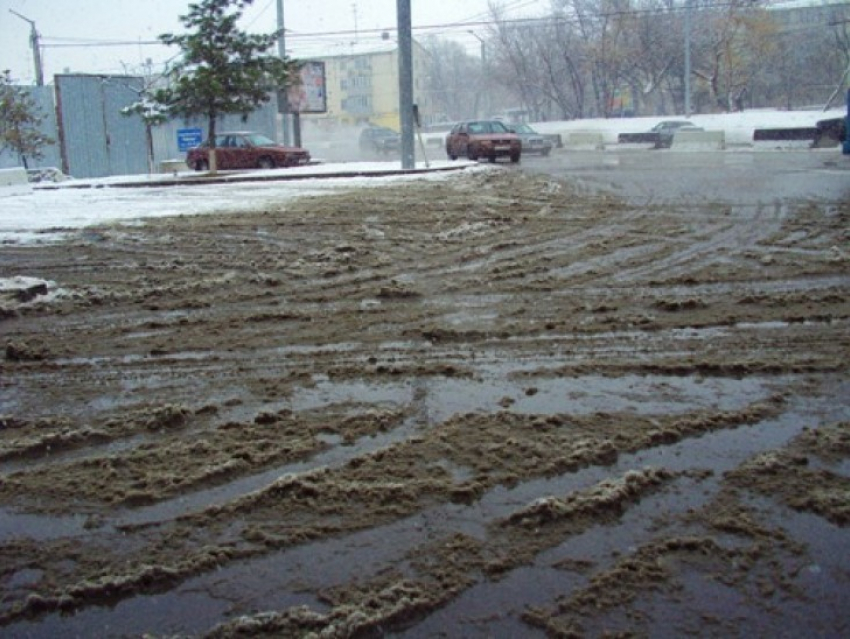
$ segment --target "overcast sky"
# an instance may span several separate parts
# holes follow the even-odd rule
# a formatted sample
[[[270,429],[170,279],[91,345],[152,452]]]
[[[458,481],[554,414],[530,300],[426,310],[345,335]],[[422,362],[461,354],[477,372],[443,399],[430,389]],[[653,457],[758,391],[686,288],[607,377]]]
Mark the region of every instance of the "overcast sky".
[[[162,64],[175,54],[176,49],[149,43],[162,33],[183,31],[177,16],[187,13],[190,0],[0,0],[0,70],[11,69],[13,78],[23,84],[33,84],[35,77],[32,51],[29,44],[30,24],[9,12],[13,9],[35,23],[42,40],[45,82],[50,83],[53,75],[68,70],[81,73],[138,73],[149,58],[155,71],[161,70]],[[396,28],[396,0],[283,0],[288,50],[297,57],[299,46],[313,51],[323,41],[345,42],[355,39],[379,38],[381,30]],[[467,30],[484,31],[490,0],[411,0],[414,37],[434,35],[460,40],[473,55],[479,51],[479,43]],[[253,32],[267,33],[275,30],[277,22],[276,0],[256,0],[245,12],[241,27]],[[544,16],[550,5],[550,0],[495,0],[504,8],[506,17]]]

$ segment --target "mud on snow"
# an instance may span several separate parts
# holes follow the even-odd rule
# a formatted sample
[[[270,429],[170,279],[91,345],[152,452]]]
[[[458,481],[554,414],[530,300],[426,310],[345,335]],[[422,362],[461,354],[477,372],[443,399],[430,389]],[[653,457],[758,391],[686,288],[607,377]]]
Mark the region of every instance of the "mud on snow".
[[[850,322],[849,203],[788,200],[781,205],[637,204],[561,181],[498,169],[303,199],[249,213],[159,219],[136,225],[86,228],[61,243],[5,246],[0,254],[0,276],[27,284],[2,290],[0,385],[0,632],[9,637],[166,635],[227,637],[526,636],[797,634],[847,635],[850,598]]]

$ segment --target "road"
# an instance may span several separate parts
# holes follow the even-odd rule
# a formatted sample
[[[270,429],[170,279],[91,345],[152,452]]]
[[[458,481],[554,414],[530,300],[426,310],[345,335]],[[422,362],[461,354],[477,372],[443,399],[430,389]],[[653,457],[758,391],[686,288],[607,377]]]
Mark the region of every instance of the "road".
[[[524,156],[522,163],[523,169],[533,173],[550,174],[557,177],[578,178],[591,187],[601,187],[638,202],[652,202],[656,201],[723,202],[740,205],[780,202],[784,200],[817,199],[840,201],[850,199],[850,156],[843,156],[837,149],[817,150],[800,149],[777,152],[745,150],[713,151],[640,150],[611,148],[603,152],[562,150],[547,158]]]
[[[276,202],[241,189],[238,209],[68,230],[64,241],[2,247],[0,277],[32,276],[50,283],[32,299],[3,295],[0,318],[5,355],[0,364],[0,631],[4,637],[133,636],[490,638],[622,634],[645,636],[847,636],[850,595],[850,206],[845,158],[823,154],[631,152],[560,153],[512,166]]]

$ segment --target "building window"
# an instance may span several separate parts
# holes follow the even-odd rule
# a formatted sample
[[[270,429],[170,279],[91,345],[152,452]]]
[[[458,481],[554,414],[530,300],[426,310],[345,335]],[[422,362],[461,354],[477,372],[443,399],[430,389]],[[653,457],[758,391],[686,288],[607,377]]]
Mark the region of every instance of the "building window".
[[[344,100],[342,105],[344,110],[347,112],[357,114],[366,114],[371,113],[372,107],[371,96],[353,96]]]

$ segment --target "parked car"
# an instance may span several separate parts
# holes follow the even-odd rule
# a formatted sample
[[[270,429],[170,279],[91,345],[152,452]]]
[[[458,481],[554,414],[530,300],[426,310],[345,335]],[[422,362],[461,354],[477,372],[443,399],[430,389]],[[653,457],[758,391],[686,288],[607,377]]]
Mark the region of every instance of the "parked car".
[[[216,135],[215,139],[216,153],[216,165],[218,169],[247,169],[254,168],[269,169],[279,167],[289,167],[308,164],[312,158],[307,150],[299,147],[289,147],[278,144],[264,135],[252,132],[227,132]],[[209,170],[209,159],[210,143],[207,141],[202,144],[189,150],[186,157],[186,162],[189,167],[197,171]]]
[[[522,150],[522,144],[518,135],[509,130],[505,124],[496,120],[474,120],[459,122],[453,127],[446,138],[446,151],[449,158],[455,161],[459,156],[464,156],[473,161],[485,157],[494,163],[498,157],[508,157],[512,163],[520,162]]]
[[[677,120],[673,121],[663,121],[654,126],[650,131],[657,134],[655,141],[655,148],[671,148],[674,136],[677,132],[687,130],[702,131],[703,129],[694,125],[692,122],[684,120]]]
[[[523,123],[508,127],[520,137],[522,144],[522,152],[527,153],[536,153],[544,156],[548,156],[552,150],[553,144],[551,140],[534,130],[530,125]]]
[[[456,124],[455,122],[438,122],[423,126],[421,130],[422,138],[426,146],[442,147],[445,143],[446,136]]]
[[[682,130],[704,130],[696,126],[691,122],[686,120],[666,120],[658,123],[648,131],[636,133],[622,133],[618,135],[618,143],[648,143],[652,144],[657,148],[669,148],[672,146],[673,138],[676,132]]]
[[[360,150],[364,152],[371,152],[385,154],[395,153],[399,151],[400,147],[400,133],[386,127],[372,126],[368,126],[361,131],[359,142]]]
[[[847,138],[847,134],[845,117],[841,117],[817,121],[813,140],[812,147],[828,148],[843,143]]]

